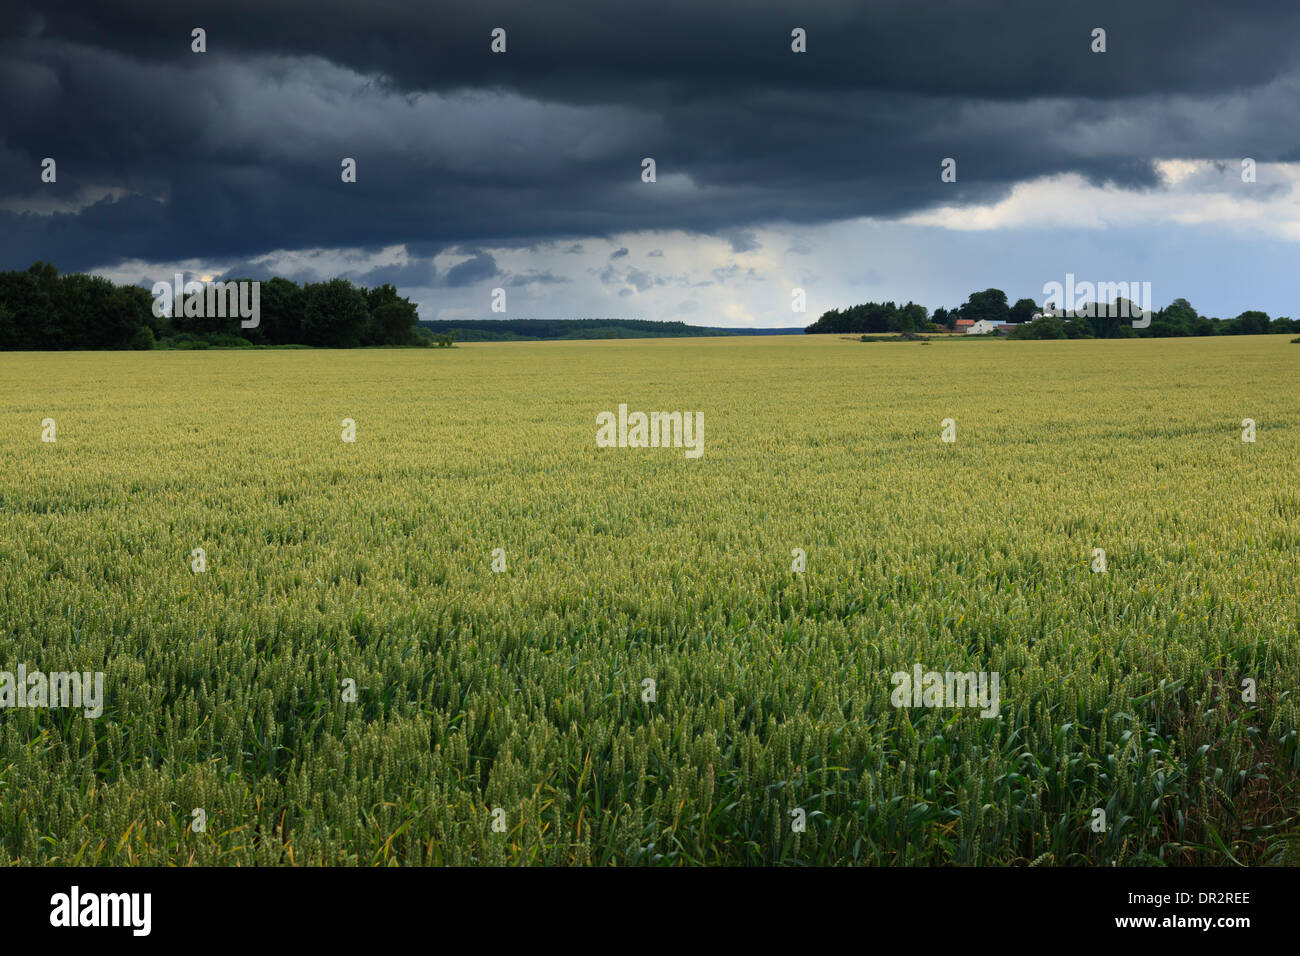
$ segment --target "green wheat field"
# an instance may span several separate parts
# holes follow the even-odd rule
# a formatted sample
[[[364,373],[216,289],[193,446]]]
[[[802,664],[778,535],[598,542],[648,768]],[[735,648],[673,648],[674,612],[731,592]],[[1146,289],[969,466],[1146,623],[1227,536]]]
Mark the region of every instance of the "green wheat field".
[[[29,707],[0,709],[0,856],[10,864],[388,865],[469,864],[1251,865],[1300,863],[1300,348],[1281,337],[1103,341],[876,343],[809,336],[463,345],[451,350],[265,351],[0,354],[0,670],[103,672],[104,713]],[[703,412],[704,454],[695,460],[672,448],[597,448],[596,416],[618,408]],[[999,673],[999,710],[893,707],[891,673],[924,669]],[[940,441],[943,419],[954,419],[957,441]],[[1257,422],[1257,441],[1242,441],[1244,418]]]

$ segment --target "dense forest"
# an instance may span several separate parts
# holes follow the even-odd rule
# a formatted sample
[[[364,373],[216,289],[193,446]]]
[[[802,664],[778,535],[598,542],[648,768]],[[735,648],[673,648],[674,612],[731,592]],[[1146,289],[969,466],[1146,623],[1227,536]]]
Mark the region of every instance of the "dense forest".
[[[419,329],[416,305],[387,284],[369,290],[339,278],[317,283],[299,284],[280,277],[261,282],[258,326],[244,329],[239,317],[189,316],[177,307],[175,316],[154,315],[154,295],[142,286],[120,286],[105,278],[77,273],[60,274],[54,266],[39,262],[27,270],[0,273],[0,349],[26,350],[188,348],[295,345],[344,348],[351,347],[450,344],[450,336],[439,338]]]
[[[804,330],[808,333],[858,333],[913,332],[955,330],[958,319],[982,320],[1015,326],[1011,338],[1036,339],[1204,336],[1226,334],[1300,333],[1300,320],[1287,317],[1271,318],[1263,311],[1247,311],[1230,320],[1201,316],[1186,299],[1178,298],[1165,308],[1152,311],[1148,328],[1134,328],[1127,300],[1119,299],[1105,307],[1087,310],[1096,314],[1072,316],[1039,315],[1046,310],[1026,297],[1009,306],[1005,291],[991,288],[973,294],[957,309],[936,308],[931,315],[924,307],[910,302],[901,307],[892,302],[868,302],[845,309],[830,309]]]

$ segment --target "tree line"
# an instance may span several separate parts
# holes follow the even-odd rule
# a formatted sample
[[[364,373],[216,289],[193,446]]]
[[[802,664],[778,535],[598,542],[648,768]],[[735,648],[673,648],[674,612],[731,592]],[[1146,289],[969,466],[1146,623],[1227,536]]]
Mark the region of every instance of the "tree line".
[[[1051,316],[1031,298],[1023,298],[1010,305],[1005,291],[992,288],[971,294],[961,306],[952,310],[940,306],[931,313],[924,307],[911,302],[902,307],[893,302],[869,302],[847,308],[828,310],[804,330],[808,333],[869,333],[955,330],[958,319],[983,320],[1015,326],[1010,337],[1023,339],[1205,336],[1227,334],[1300,333],[1300,320],[1287,317],[1270,318],[1266,312],[1251,310],[1229,319],[1201,316],[1185,298],[1178,298],[1162,309],[1152,311],[1148,328],[1133,328],[1128,302],[1123,299],[1087,311],[1091,314],[1072,316]]]
[[[296,345],[339,348],[371,346],[451,345],[451,335],[438,336],[419,328],[417,306],[389,284],[367,289],[342,278],[299,284],[279,276],[260,283],[260,314],[257,326],[243,329],[239,317],[187,316],[177,307],[172,315],[154,315],[154,295],[142,286],[118,285],[105,278],[78,273],[59,273],[54,266],[38,261],[26,271],[0,272],[0,349],[27,350],[190,348]]]

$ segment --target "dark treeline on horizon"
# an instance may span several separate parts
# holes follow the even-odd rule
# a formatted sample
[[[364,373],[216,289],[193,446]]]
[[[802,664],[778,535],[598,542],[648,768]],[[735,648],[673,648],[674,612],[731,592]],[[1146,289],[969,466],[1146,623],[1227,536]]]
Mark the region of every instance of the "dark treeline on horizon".
[[[955,331],[958,319],[982,320],[1015,325],[1011,338],[1036,339],[1208,336],[1224,334],[1257,334],[1300,333],[1300,319],[1285,317],[1271,319],[1266,312],[1250,310],[1228,320],[1201,316],[1187,300],[1179,297],[1163,309],[1151,311],[1149,328],[1133,328],[1129,301],[1122,299],[1087,310],[1095,314],[1071,316],[1036,315],[1047,310],[1026,297],[1009,306],[1005,291],[991,288],[971,295],[958,309],[937,308],[931,316],[924,307],[910,302],[901,307],[892,302],[868,302],[845,309],[830,309],[805,329],[806,333],[859,333]],[[1132,315],[1140,311],[1133,306]]]
[[[105,278],[78,273],[59,274],[55,267],[40,261],[25,271],[0,272],[0,350],[75,350],[227,347],[296,345],[341,348],[443,344],[418,328],[417,306],[388,284],[369,290],[341,278],[301,284],[277,277],[260,283],[259,325],[242,329],[240,317],[187,316],[177,307],[175,316],[155,316],[152,292],[140,286],[118,285]]]
[[[260,283],[259,325],[243,329],[239,317],[187,316],[177,307],[175,316],[155,316],[153,293],[141,286],[116,284],[106,278],[79,273],[61,273],[53,266],[39,261],[24,271],[0,272],[0,350],[86,350],[284,346],[337,347],[450,345],[452,341],[489,341],[729,335],[753,332],[647,320],[611,319],[512,319],[419,321],[417,307],[388,283],[369,290],[342,278],[299,284],[279,276]],[[1124,299],[1091,315],[1053,317],[1027,297],[1010,306],[1002,290],[989,289],[973,294],[957,309],[938,308],[932,313],[919,303],[870,302],[826,312],[803,330],[808,333],[954,332],[959,318],[1013,325],[1012,338],[1040,339],[1199,336],[1230,334],[1300,333],[1300,321],[1252,310],[1227,320],[1202,316],[1182,297],[1152,313],[1148,328],[1134,328]]]

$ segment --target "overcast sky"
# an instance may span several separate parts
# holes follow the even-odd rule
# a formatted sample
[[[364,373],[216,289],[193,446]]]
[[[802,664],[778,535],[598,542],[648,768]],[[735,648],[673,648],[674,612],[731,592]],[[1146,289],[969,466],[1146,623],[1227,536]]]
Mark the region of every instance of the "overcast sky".
[[[505,288],[509,318],[622,316],[726,326],[804,326],[827,308],[885,299],[951,307],[988,285],[1043,303],[1043,284],[1066,280],[1151,282],[1155,307],[1185,296],[1204,314],[1229,317],[1251,308],[1300,318],[1300,3],[1169,0],[1075,3],[1060,0],[791,2],[692,0],[418,3],[377,0],[0,2],[0,269],[25,268],[37,259],[146,285],[174,274],[393,282],[430,319],[491,318],[492,289]],[[806,289],[807,313],[791,312],[792,288]],[[43,158],[56,159],[57,182],[41,182]],[[205,28],[207,53],[191,51],[193,28]],[[356,159],[357,182],[342,182],[343,158]],[[793,29],[805,29],[807,53],[791,51]],[[657,182],[642,182],[643,158],[655,159]],[[941,163],[956,159],[956,182],[941,181]],[[506,52],[492,53],[492,32],[506,30]],[[1094,53],[1093,29],[1104,28],[1106,52]],[[1255,160],[1255,182],[1242,182],[1244,158]]]

